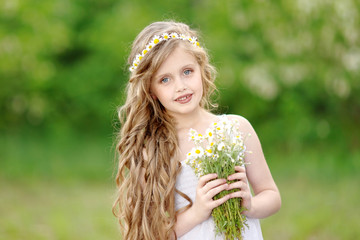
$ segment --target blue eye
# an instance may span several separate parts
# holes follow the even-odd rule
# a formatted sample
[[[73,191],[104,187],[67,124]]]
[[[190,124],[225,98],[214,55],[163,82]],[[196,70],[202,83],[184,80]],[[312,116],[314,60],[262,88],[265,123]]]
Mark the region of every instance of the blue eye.
[[[167,77],[163,78],[161,81],[162,83],[166,83],[170,81],[171,80]]]
[[[192,70],[187,69],[187,70],[184,71],[184,75],[190,75],[192,71]]]

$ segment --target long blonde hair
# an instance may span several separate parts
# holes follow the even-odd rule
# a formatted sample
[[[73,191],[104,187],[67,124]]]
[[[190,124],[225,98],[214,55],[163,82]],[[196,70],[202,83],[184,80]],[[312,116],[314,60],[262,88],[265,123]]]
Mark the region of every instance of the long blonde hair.
[[[207,51],[202,47],[196,47],[185,41],[175,39],[158,43],[141,61],[137,69],[131,73],[127,89],[127,98],[125,104],[119,108],[118,115],[122,126],[118,136],[117,152],[118,156],[118,169],[116,177],[116,183],[118,187],[117,197],[112,210],[119,220],[121,227],[123,239],[144,239],[148,240],[159,239],[168,239],[176,235],[174,231],[174,226],[176,222],[175,199],[175,185],[177,176],[181,169],[181,165],[178,159],[178,144],[177,133],[175,128],[176,122],[165,110],[161,103],[150,95],[150,88],[151,78],[167,56],[180,44],[195,57],[200,66],[203,84],[203,96],[200,105],[206,108],[211,106],[210,97],[216,88],[214,84],[215,70],[209,63]],[[189,28],[186,24],[170,21],[152,23],[139,33],[132,45],[132,50],[128,59],[129,66],[131,65],[135,57],[155,35],[160,35],[164,33],[176,33],[196,37],[197,33]],[[184,197],[191,201],[186,195],[179,193]]]

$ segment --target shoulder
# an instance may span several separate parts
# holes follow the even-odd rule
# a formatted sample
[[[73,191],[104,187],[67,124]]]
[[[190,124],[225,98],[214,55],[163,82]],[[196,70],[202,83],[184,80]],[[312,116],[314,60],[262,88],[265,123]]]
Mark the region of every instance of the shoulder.
[[[237,120],[239,122],[239,126],[242,132],[246,132],[249,133],[254,131],[252,126],[250,122],[244,117],[239,115],[230,114],[228,115],[223,115],[226,116],[228,119],[233,120]]]

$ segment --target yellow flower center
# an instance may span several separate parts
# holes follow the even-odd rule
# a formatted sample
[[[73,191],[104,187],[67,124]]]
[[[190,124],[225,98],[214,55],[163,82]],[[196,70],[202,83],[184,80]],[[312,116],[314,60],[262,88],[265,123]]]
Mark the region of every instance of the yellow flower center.
[[[198,149],[194,152],[197,154],[200,154],[201,151]]]
[[[208,153],[212,153],[212,149],[208,149],[206,150]]]
[[[154,45],[155,44],[159,43],[159,39],[155,39],[154,41]]]

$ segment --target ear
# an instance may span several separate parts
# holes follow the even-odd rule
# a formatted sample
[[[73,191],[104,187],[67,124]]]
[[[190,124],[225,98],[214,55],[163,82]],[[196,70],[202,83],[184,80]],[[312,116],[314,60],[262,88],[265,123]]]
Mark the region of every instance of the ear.
[[[151,97],[155,100],[157,100],[157,96],[155,94],[151,93]]]

